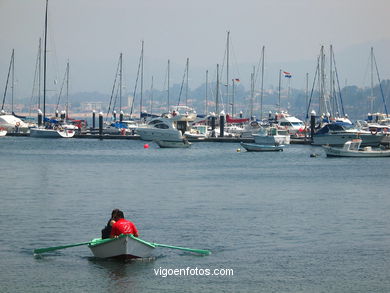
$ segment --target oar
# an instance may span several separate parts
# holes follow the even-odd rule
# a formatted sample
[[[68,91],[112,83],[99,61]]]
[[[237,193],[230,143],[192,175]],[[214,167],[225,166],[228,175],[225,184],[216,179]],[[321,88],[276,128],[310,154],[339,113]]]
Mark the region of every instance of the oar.
[[[35,249],[33,252],[34,254],[38,254],[46,252],[48,252],[56,250],[64,249],[72,247],[80,246],[85,245],[87,245],[91,243],[91,241],[87,241],[89,242],[84,242],[72,244],[65,245],[52,247],[42,248]]]
[[[91,240],[92,241],[78,243],[65,245],[52,247],[35,249],[33,252],[34,254],[38,254],[51,251],[65,249],[67,248],[92,244],[90,245],[95,245],[115,240],[115,238],[109,238],[105,239],[98,238]],[[121,235],[118,237],[122,237],[126,235]]]
[[[192,252],[200,254],[207,255],[211,254],[211,251],[207,250],[200,249],[196,249],[181,247],[163,244],[148,242],[132,235],[130,235],[130,237],[138,241],[148,244],[152,246],[159,247],[175,249]]]

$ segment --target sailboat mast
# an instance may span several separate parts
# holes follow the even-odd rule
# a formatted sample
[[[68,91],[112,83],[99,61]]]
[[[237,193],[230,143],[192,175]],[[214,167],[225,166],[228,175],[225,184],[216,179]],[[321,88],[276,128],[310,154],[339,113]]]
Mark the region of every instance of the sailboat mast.
[[[186,101],[185,105],[188,106],[187,104],[188,102],[188,94],[189,78],[188,74],[189,72],[189,58],[187,58],[186,67]]]
[[[371,95],[369,99],[370,99],[370,113],[374,112],[373,111],[374,97],[374,62],[373,57],[374,59],[373,47],[371,47],[370,60],[371,58]]]
[[[9,68],[7,76],[6,86],[5,87],[3,99],[2,103],[2,107],[1,110],[5,109],[4,108],[5,100],[7,92],[8,85],[9,79],[10,74],[12,66],[14,49],[13,48],[10,61]]]
[[[330,112],[331,116],[335,116],[336,103],[334,95],[333,96],[334,91],[333,72],[333,48],[331,44],[330,46],[330,51],[329,62],[330,66],[329,69],[329,93],[330,105],[334,107],[332,107],[330,108]]]
[[[120,62],[119,60],[120,67],[119,76],[120,74],[119,78],[120,76],[119,85],[119,109],[121,113],[122,110],[122,72],[123,74],[122,67],[122,56],[123,56],[121,52],[120,54]]]
[[[13,110],[14,100],[14,48],[12,52],[12,58],[11,56],[12,62],[12,79],[11,96],[11,113],[14,114],[14,108]]]
[[[253,68],[253,70],[251,74],[251,98],[250,111],[250,115],[251,119],[253,117],[254,103],[254,82],[255,68]]]
[[[262,121],[263,117],[263,100],[264,82],[264,64],[265,50],[265,46],[263,46],[262,49],[262,56],[261,73],[261,85],[260,102],[260,118]]]
[[[46,69],[47,63],[46,59],[47,41],[47,29],[48,11],[48,0],[46,0],[46,4],[45,21],[44,40],[44,56],[43,79],[43,119],[45,119],[46,107]]]
[[[308,98],[309,86],[309,73],[306,73],[306,84],[305,99],[305,109],[309,108],[308,107],[308,102],[309,96]]]
[[[153,93],[154,87],[153,89],[154,85],[154,78],[152,75],[151,82],[151,87],[150,92],[151,90],[150,99],[150,113],[152,116],[153,112],[152,112],[153,110]]]
[[[234,117],[235,113],[234,105],[235,101],[235,82],[233,78],[232,81],[232,104],[231,102],[232,108],[232,117]]]
[[[143,96],[143,82],[144,64],[144,41],[142,41],[141,58],[141,83],[140,88],[141,86],[140,101],[140,119],[141,117],[142,112]]]
[[[280,68],[279,75],[279,80],[278,95],[278,111],[280,114],[281,108],[281,70]]]
[[[41,107],[40,101],[41,97],[41,71],[42,67],[41,63],[42,51],[42,42],[41,38],[39,38],[39,42],[38,57],[38,109],[42,108]]]
[[[208,111],[208,70],[206,70],[206,82],[205,97],[205,115],[207,115]]]
[[[68,120],[69,116],[69,60],[67,61],[66,74],[66,115],[65,117],[66,121]]]
[[[170,103],[170,60],[168,59],[167,80],[167,113],[169,113]]]
[[[220,114],[219,113],[219,64],[217,64],[217,74],[216,91],[216,115]]]
[[[230,35],[230,31],[228,31],[227,34],[227,45],[226,43],[227,49],[227,64],[226,69],[227,67],[226,74],[226,102],[227,104],[226,109],[229,109],[229,59],[230,51],[229,53]]]

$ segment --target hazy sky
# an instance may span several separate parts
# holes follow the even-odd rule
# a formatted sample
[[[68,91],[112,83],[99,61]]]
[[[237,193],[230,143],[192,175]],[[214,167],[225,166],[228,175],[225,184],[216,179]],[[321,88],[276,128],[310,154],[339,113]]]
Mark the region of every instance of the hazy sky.
[[[172,83],[181,83],[186,57],[190,57],[190,69],[196,73],[192,78],[194,88],[201,80],[200,73],[208,69],[215,72],[215,65],[222,62],[225,48],[227,30],[231,32],[232,49],[231,64],[233,75],[240,74],[234,70],[235,64],[255,65],[259,59],[261,46],[266,45],[266,62],[293,64],[303,60],[315,60],[321,45],[333,44],[340,53],[363,43],[367,48],[367,54],[355,62],[366,62],[370,46],[377,41],[390,41],[390,0],[329,0],[325,1],[309,0],[201,0],[194,1],[177,0],[49,0],[49,62],[61,81],[67,58],[71,62],[72,92],[91,91],[109,92],[112,86],[119,53],[123,51],[126,82],[129,88],[133,88],[142,39],[145,44],[145,88],[151,75],[155,75],[155,87],[162,89],[166,72],[166,61],[172,59]],[[17,78],[17,94],[29,96],[31,92],[39,37],[43,35],[45,0],[0,0],[0,89],[3,94],[11,51],[15,48],[15,74]],[[377,59],[383,69],[382,78],[390,78],[389,63],[390,59],[382,60]],[[272,71],[272,78],[277,74]],[[316,66],[312,63],[313,72]],[[289,68],[293,73],[295,68]]]

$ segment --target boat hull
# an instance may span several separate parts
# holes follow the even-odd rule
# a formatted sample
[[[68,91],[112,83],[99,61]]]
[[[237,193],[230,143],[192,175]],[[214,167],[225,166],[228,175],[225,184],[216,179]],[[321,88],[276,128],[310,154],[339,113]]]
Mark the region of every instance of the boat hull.
[[[390,150],[373,150],[369,151],[359,150],[345,150],[341,148],[334,147],[328,146],[323,146],[325,152],[328,157],[390,157]]]
[[[359,138],[362,139],[362,146],[377,146],[382,143],[382,142],[386,137],[382,135],[365,134],[349,133],[337,133],[333,134],[329,134],[313,135],[313,145],[321,145],[342,146],[348,141]]]
[[[165,140],[176,141],[174,140],[180,141],[182,138],[181,132],[175,129],[160,130],[151,128],[138,128],[136,131],[137,134],[139,134],[141,139],[146,141],[161,140]]]
[[[70,138],[74,136],[75,134],[76,133],[72,130],[65,129],[59,130],[51,129],[35,128],[31,128],[30,131],[30,135],[31,137],[44,138]]]
[[[248,143],[240,143],[242,147],[244,147],[247,151],[266,152],[279,151],[283,151],[283,145],[264,145]]]
[[[111,258],[115,257],[136,258],[147,258],[152,257],[154,252],[155,246],[151,244],[144,241],[135,239],[128,235],[124,235],[117,238],[109,239],[105,240],[97,239],[93,240],[88,246],[95,257],[100,258]]]
[[[191,146],[191,142],[190,144],[187,140],[176,141],[158,140],[154,141],[159,145],[160,148],[187,148]]]
[[[265,135],[253,134],[253,138],[254,138],[256,144],[267,145],[281,145],[290,144],[290,136],[282,135]]]

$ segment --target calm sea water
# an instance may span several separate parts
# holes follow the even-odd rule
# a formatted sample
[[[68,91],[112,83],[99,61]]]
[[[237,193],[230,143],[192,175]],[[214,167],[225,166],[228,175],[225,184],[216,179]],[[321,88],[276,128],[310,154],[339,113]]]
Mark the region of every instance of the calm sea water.
[[[145,150],[143,141],[68,139],[59,140],[7,137],[0,139],[0,201],[0,292],[265,292],[390,292],[390,195],[389,190],[390,160],[385,158],[357,159],[327,159],[321,149],[309,146],[290,145],[282,153],[257,153],[237,152],[238,143],[196,143],[189,149],[160,149],[153,143]],[[32,249],[87,241],[99,236],[113,208],[120,208],[137,226],[143,239],[167,244],[212,250],[211,256],[202,257],[160,247],[154,260],[129,262],[95,259],[86,245],[46,254],[42,257],[33,257]],[[234,276],[156,276],[154,270],[163,269],[232,269]],[[310,153],[319,153],[320,157],[310,158]]]

